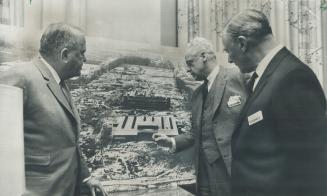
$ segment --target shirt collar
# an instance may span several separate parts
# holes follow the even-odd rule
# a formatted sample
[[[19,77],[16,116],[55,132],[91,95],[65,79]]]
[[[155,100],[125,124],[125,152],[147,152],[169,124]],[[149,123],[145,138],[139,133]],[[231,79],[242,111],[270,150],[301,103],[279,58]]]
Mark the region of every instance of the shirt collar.
[[[51,74],[55,80],[58,84],[62,81],[61,80],[58,74],[52,66],[43,58],[41,54],[39,55],[41,60],[44,64],[49,70]]]
[[[258,79],[261,78],[262,75],[269,64],[270,62],[273,58],[284,46],[280,44],[276,46],[276,47],[269,51],[267,55],[261,60],[256,69],[256,72],[258,76]]]
[[[218,74],[220,69],[221,68],[217,65],[211,72],[208,76],[207,78],[208,82],[208,90],[210,90],[214,81]]]

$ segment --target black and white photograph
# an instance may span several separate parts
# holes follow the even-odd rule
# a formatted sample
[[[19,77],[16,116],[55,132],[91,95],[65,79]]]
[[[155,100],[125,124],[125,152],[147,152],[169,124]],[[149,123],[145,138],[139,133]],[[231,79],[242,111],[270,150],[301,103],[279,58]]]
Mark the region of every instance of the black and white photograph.
[[[327,0],[0,0],[0,196],[327,196]]]

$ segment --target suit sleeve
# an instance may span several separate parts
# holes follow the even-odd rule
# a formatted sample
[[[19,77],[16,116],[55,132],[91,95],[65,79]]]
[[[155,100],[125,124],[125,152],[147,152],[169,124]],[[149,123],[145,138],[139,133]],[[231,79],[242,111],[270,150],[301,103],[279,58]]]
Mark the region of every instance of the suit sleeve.
[[[191,118],[192,126],[192,127],[190,131],[174,137],[176,146],[176,151],[174,152],[178,152],[186,149],[190,147],[194,144],[194,123],[192,119]],[[194,92],[192,96],[192,102],[193,104],[194,96],[198,93],[199,89],[198,87]]]
[[[27,83],[28,83],[24,74],[19,71],[19,68],[17,68],[14,66],[12,67],[11,67],[7,70],[0,71],[0,84],[17,87],[23,89],[23,101],[25,105],[28,95],[27,87]]]
[[[190,147],[194,144],[194,136],[193,129],[190,130],[190,131],[174,137],[176,146],[176,152],[177,152],[181,151]]]
[[[326,134],[327,130],[326,121],[326,99],[320,84],[313,72],[309,68],[296,70],[288,74],[285,78],[278,86],[272,98],[272,105],[271,109],[274,116],[272,116],[275,126],[277,140],[281,145],[281,151],[288,157],[286,161],[285,171],[290,178],[299,180],[296,184],[301,184],[301,187],[292,187],[295,189],[301,189],[305,195],[306,190],[312,193],[319,191],[324,191],[325,187],[324,182],[326,182],[326,143],[327,139]],[[293,184],[290,180],[289,187]]]
[[[292,136],[294,140],[295,138],[302,142],[309,142],[314,136],[318,136],[323,132],[319,132],[322,124],[320,123],[324,120],[326,111],[326,99],[319,82],[313,73],[307,70],[298,70],[289,74],[284,81],[279,84],[279,88],[275,90],[272,100],[272,110],[274,115],[273,117],[276,121],[276,127],[278,131],[278,137],[287,138],[282,136]],[[289,145],[288,140],[283,141],[285,145]],[[298,145],[298,143],[293,145]]]
[[[90,177],[91,174],[90,173],[86,163],[82,155],[82,153],[80,147],[78,147],[80,158],[80,178],[81,182],[82,182],[89,177]]]

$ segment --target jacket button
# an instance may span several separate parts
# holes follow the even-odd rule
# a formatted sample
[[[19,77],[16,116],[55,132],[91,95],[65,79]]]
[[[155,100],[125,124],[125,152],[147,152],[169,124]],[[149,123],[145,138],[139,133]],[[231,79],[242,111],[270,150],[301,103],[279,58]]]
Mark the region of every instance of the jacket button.
[[[229,156],[226,154],[224,154],[223,157],[226,158]]]
[[[219,139],[218,137],[218,142],[224,141],[222,140],[224,139],[220,137]]]

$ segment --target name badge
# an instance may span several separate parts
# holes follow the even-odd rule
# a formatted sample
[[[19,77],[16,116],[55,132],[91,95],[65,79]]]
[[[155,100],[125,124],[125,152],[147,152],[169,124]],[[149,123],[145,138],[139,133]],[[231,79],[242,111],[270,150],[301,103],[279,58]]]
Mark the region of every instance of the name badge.
[[[227,105],[229,108],[234,107],[240,105],[241,105],[241,96],[237,95],[238,96],[231,96],[228,101],[227,104]]]
[[[249,116],[248,119],[249,126],[250,126],[263,120],[263,116],[262,111],[259,111]]]

